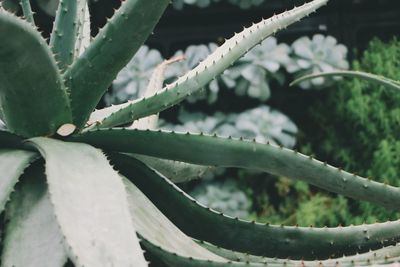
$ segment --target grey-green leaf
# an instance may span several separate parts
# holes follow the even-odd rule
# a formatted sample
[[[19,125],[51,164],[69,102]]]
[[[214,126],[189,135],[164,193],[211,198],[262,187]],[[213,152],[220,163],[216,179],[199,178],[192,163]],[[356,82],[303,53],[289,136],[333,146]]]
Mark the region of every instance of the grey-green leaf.
[[[28,169],[22,180],[21,184],[18,184],[16,192],[12,195],[12,199],[7,207],[6,215],[9,221],[6,227],[6,235],[4,243],[4,248],[2,257],[3,267],[62,267],[67,260],[67,256],[63,242],[63,237],[60,231],[49,196],[42,166],[36,164]]]
[[[211,260],[222,262],[227,261],[221,257],[216,255],[199,245],[187,236],[161,213],[156,207],[136,186],[126,179],[125,183],[128,195],[129,206],[134,226],[140,235],[153,243],[188,257],[195,257],[200,259]],[[148,177],[141,177],[142,179],[146,179]]]
[[[365,80],[385,86],[392,89],[399,90],[400,90],[400,82],[398,81],[393,80],[377,75],[359,71],[333,71],[331,72],[325,72],[314,74],[304,76],[296,80],[291,83],[291,86],[299,84],[305,81],[306,81],[321,77],[337,77],[339,76],[353,78],[357,78]]]
[[[0,149],[0,213],[2,212],[9,197],[25,168],[28,167],[33,160],[36,159],[36,153],[27,151],[19,150],[12,150]]]
[[[199,204],[167,179],[161,176],[133,158],[117,153],[113,153],[109,156],[122,175],[127,177],[155,204],[160,211],[186,234],[194,238],[207,241],[226,248],[242,252],[271,257],[312,260],[317,259],[326,259],[330,257],[339,257],[368,251],[368,250],[396,244],[400,239],[398,232],[400,228],[400,221],[346,227],[328,228],[301,227],[272,225],[245,221],[225,215]]]
[[[326,4],[329,0],[314,0],[291,10],[262,21],[247,28],[238,34],[236,34],[217,49],[195,68],[183,76],[173,83],[167,86],[156,95],[149,98],[143,98],[121,109],[104,120],[99,126],[99,128],[107,128],[123,124],[164,110],[182,101],[187,97],[199,90],[213,79],[220,74],[250,49],[275,32],[284,28],[306,16],[313,12],[320,7]]]
[[[396,210],[400,210],[400,188],[395,187],[367,179],[347,172],[292,150],[272,145],[259,143],[255,141],[226,138],[201,134],[197,135],[162,131],[114,129],[89,132],[72,137],[71,140],[86,142],[105,149],[123,152],[140,154],[167,159],[186,162],[194,164],[244,168],[268,172],[275,175],[279,175],[304,181],[326,190],[356,199],[365,200]]]
[[[144,257],[137,238],[135,230],[131,222],[125,188],[121,178],[112,168],[101,151],[85,144],[64,142],[46,138],[34,138],[30,141],[39,149],[46,161],[46,172],[51,201],[54,205],[55,213],[66,243],[70,258],[76,266],[118,266],[147,267],[147,263]]]
[[[267,266],[272,267],[316,267],[327,266],[325,267],[334,266],[350,267],[359,266],[370,266],[395,267],[397,262],[399,262],[400,258],[398,257],[382,259],[374,259],[373,257],[370,259],[358,261],[352,261],[343,263],[339,261],[335,261],[334,259],[327,261],[321,261],[317,260],[313,261],[302,261],[294,262],[289,259],[270,263],[266,261],[261,262],[241,261],[217,262],[208,260],[208,261],[195,258],[182,256],[161,246],[157,246],[148,240],[144,239],[142,243],[145,247],[155,255],[163,260],[169,267],[263,267]],[[328,262],[328,266],[324,264]],[[391,263],[394,265],[387,265]]]
[[[150,34],[167,6],[169,1],[165,0],[127,0],[122,2],[121,6],[104,28],[103,27],[85,51],[72,65],[65,73],[66,83],[69,90],[71,90],[72,107],[74,121],[78,128],[83,127],[102,96],[111,84],[120,70],[125,66],[134,55]]]
[[[180,183],[187,182],[192,180],[201,178],[203,174],[213,167],[209,166],[196,165],[183,162],[162,159],[136,154],[132,156],[143,162],[150,167],[156,170],[165,176],[169,178],[172,182],[176,183]]]
[[[33,25],[35,25],[34,18],[33,19],[33,14],[30,3],[30,0],[20,0],[20,2],[23,12],[23,16],[24,14],[25,19]]]
[[[9,130],[24,137],[45,136],[53,135],[63,124],[71,123],[72,117],[68,99],[61,76],[58,70],[56,63],[46,42],[41,36],[39,32],[29,23],[5,11],[0,9],[0,104],[3,115],[3,120]]]

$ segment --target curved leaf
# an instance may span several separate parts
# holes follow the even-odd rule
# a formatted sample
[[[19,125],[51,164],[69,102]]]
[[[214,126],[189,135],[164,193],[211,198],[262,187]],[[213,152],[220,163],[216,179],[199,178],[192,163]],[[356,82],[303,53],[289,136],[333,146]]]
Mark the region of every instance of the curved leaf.
[[[127,123],[143,117],[157,113],[170,107],[182,101],[187,97],[202,88],[209,82],[226,69],[250,49],[264,40],[265,38],[297,21],[313,12],[320,7],[326,4],[329,0],[315,0],[301,6],[268,19],[264,20],[245,29],[241,33],[236,34],[217,49],[195,68],[183,76],[173,83],[167,86],[157,94],[148,98],[143,98],[128,105],[107,118],[97,127],[101,128],[106,128]]]
[[[388,259],[398,258],[400,255],[400,245],[399,243],[393,246],[390,246],[360,254],[351,255],[319,261],[311,261],[297,260],[273,258],[269,258],[251,255],[218,247],[206,242],[199,241],[197,242],[212,252],[220,256],[233,261],[258,263],[276,264],[284,265],[288,267],[293,266],[293,267],[298,266],[332,267],[343,266],[368,265],[373,262],[382,261],[384,262]]]
[[[290,265],[291,260],[279,262],[273,263],[264,262],[260,263],[254,262],[239,262],[235,261],[223,262],[207,261],[191,257],[185,257],[174,252],[166,249],[160,246],[158,246],[149,241],[144,239],[142,243],[145,247],[155,255],[160,258],[171,267],[263,267],[267,266],[274,267],[286,267],[290,266],[303,267],[312,267],[331,266],[323,264],[327,261],[300,261],[298,264]],[[352,261],[346,263],[336,262],[334,266],[352,267],[357,266],[381,266],[377,264],[382,264],[382,266],[390,266],[386,264],[392,263],[396,263],[400,260],[399,256],[394,258],[383,259],[375,260],[364,260],[356,262],[350,262]],[[393,265],[394,267],[398,265]]]
[[[225,248],[241,252],[270,257],[298,259],[325,259],[329,257],[338,257],[380,248],[384,245],[393,245],[400,241],[400,221],[377,224],[332,228],[325,228],[278,226],[244,221],[214,211],[199,204],[173,184],[140,162],[122,154],[113,154],[109,156],[113,163],[125,177],[129,178],[174,224],[191,237],[209,242]]]
[[[32,152],[19,150],[10,150],[0,149],[0,214],[4,208],[6,203],[9,199],[9,197],[20,177],[25,169],[37,158],[37,154]]]
[[[46,42],[36,30],[28,23],[7,12],[0,10],[0,104],[4,121],[10,131],[25,137],[48,135],[54,134],[61,125],[72,122],[71,111],[69,105],[69,101],[64,88],[63,82],[54,59]]]
[[[29,140],[39,149],[46,161],[46,173],[51,201],[54,206],[54,212],[56,216],[69,251],[70,258],[76,266],[147,266],[134,229],[131,223],[124,185],[120,176],[114,171],[101,151],[85,144],[73,143],[67,143],[46,138],[34,138]]]
[[[23,12],[25,19],[33,25],[35,25],[34,18],[33,19],[33,14],[30,3],[30,0],[20,0],[20,2]]]
[[[67,256],[63,243],[63,237],[61,233],[54,214],[53,207],[50,201],[42,166],[35,166],[29,169],[22,179],[8,206],[6,214],[8,221],[6,228],[6,234],[2,258],[2,266],[7,267],[63,267],[67,260]]]
[[[190,164],[183,162],[162,159],[141,155],[136,154],[132,156],[138,159],[143,162],[151,168],[156,170],[166,177],[168,177],[172,182],[177,183],[182,183],[201,178],[203,174],[212,168],[214,168],[210,166],[206,166]]]
[[[57,61],[60,69],[64,71],[72,62],[74,58],[74,52],[76,39],[77,35],[77,31],[79,19],[78,14],[78,5],[82,5],[82,3],[86,3],[86,0],[71,0],[67,1],[61,0],[59,2],[55,20],[54,24],[50,38],[50,45]]]
[[[298,79],[297,79],[290,84],[291,86],[296,85],[304,81],[310,80],[315,78],[324,77],[331,77],[340,76],[354,78],[358,78],[362,79],[382,85],[392,89],[400,90],[400,83],[397,81],[377,75],[359,71],[334,71],[332,72],[326,72],[309,75],[304,76]]]
[[[67,86],[71,92],[73,117],[75,123],[79,128],[83,127],[102,96],[111,84],[120,70],[123,68],[134,55],[150,34],[158,21],[169,2],[168,0],[127,0],[122,2],[121,6],[104,28],[103,27],[86,50],[72,65],[66,72],[64,76],[67,82]]]
[[[162,246],[182,255],[189,257],[196,257],[200,259],[213,260],[222,262],[226,260],[212,253],[199,245],[186,235],[162,214],[146,196],[133,184],[129,180],[125,180],[125,183],[128,195],[129,206],[133,223],[136,229],[141,236],[155,244]],[[142,179],[146,179],[148,177],[143,176]]]
[[[233,167],[245,168],[268,172],[273,174],[301,180],[326,190],[344,195],[353,198],[372,202],[394,210],[400,210],[400,189],[395,187],[373,181],[341,170],[332,166],[291,150],[269,144],[263,144],[248,140],[240,140],[229,138],[223,138],[215,136],[209,136],[202,134],[196,135],[162,131],[115,129],[88,132],[71,138],[70,140],[85,142],[104,149],[123,152],[140,154],[196,164],[210,166]]]

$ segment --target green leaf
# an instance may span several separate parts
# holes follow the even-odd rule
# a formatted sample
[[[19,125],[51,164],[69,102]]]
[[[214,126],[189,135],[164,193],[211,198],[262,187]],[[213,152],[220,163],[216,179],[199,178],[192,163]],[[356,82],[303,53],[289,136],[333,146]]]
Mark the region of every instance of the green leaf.
[[[86,144],[74,143],[67,143],[46,138],[34,138],[30,141],[39,149],[46,161],[46,172],[51,201],[54,206],[54,211],[63,234],[70,258],[76,266],[147,266],[134,229],[131,223],[125,189],[121,178],[111,167],[102,152]]]
[[[154,205],[136,186],[126,179],[125,183],[128,196],[129,207],[133,224],[140,235],[141,236],[155,244],[162,246],[182,255],[189,257],[195,257],[200,259],[220,261],[223,262],[226,260],[212,253],[199,245],[187,236],[161,213]],[[141,179],[146,179],[148,178],[142,175]]]
[[[340,76],[354,78],[358,78],[362,79],[382,85],[392,89],[400,90],[400,83],[397,81],[377,75],[359,71],[335,71],[331,72],[326,72],[309,75],[304,76],[298,79],[297,79],[290,84],[292,86],[302,83],[302,82],[316,78],[323,77],[329,77]]]
[[[71,113],[69,105],[69,101],[64,88],[63,82],[54,59],[46,42],[34,28],[28,23],[5,11],[0,10],[0,100],[0,104],[3,115],[4,121],[10,131],[25,137],[28,137],[54,134],[61,125],[71,122]]]
[[[127,123],[146,116],[157,113],[181,102],[187,97],[201,89],[209,82],[226,69],[250,49],[261,42],[266,38],[277,31],[282,29],[297,21],[313,12],[318,8],[326,4],[329,0],[315,0],[301,6],[268,19],[264,20],[245,29],[241,33],[236,34],[217,49],[195,68],[183,76],[173,83],[167,86],[157,94],[149,98],[143,98],[128,105],[107,118],[99,125],[99,128],[107,128]]]
[[[150,167],[156,170],[165,176],[169,178],[172,182],[176,183],[180,183],[187,182],[192,180],[201,178],[205,172],[213,167],[190,164],[183,162],[162,159],[141,155],[136,154],[132,156],[138,159],[143,162]]]
[[[360,261],[341,262],[337,260],[321,261],[317,260],[313,261],[301,261],[297,262],[289,260],[284,260],[275,263],[261,262],[260,263],[247,261],[240,262],[236,261],[223,262],[207,261],[195,258],[183,256],[156,245],[146,239],[142,240],[142,244],[152,253],[163,260],[168,266],[175,267],[263,267],[267,266],[272,267],[287,267],[294,266],[321,267],[321,266],[328,267],[335,267],[340,266],[344,267],[363,266],[390,266],[389,263],[397,263],[400,259],[399,257],[376,260],[372,259]]]
[[[23,14],[26,20],[33,25],[35,25],[35,24],[31,7],[30,2],[30,0],[20,0],[20,2],[23,12]]]
[[[149,81],[146,88],[143,92],[141,96],[144,97],[149,97],[155,94],[162,89],[165,77],[165,72],[168,65],[174,63],[183,59],[183,55],[179,57],[176,57],[169,60],[165,60],[156,66],[153,71]],[[88,121],[87,124],[91,125],[102,121],[113,113],[124,107],[128,106],[131,103],[135,100],[131,100],[126,103],[118,105],[114,105],[92,112]],[[158,114],[152,115],[137,121],[132,124],[130,128],[147,129],[153,129],[157,128],[158,118]],[[133,63],[131,61],[129,64]]]
[[[237,267],[265,267],[265,265],[263,264],[247,262],[243,263],[239,262],[230,262],[232,261],[224,262],[220,262],[189,257],[180,255],[180,254],[170,250],[168,250],[161,246],[153,244],[153,243],[143,238],[142,243],[153,255],[165,262],[168,266],[173,267]],[[284,267],[284,265],[273,266],[276,267]]]
[[[28,169],[22,180],[8,205],[6,214],[8,221],[6,228],[6,236],[4,242],[4,248],[2,257],[3,267],[63,267],[67,260],[67,256],[64,248],[63,237],[61,233],[54,214],[53,207],[50,201],[42,166],[36,165]]]
[[[369,201],[394,210],[400,210],[400,189],[392,186],[376,182],[347,172],[289,149],[269,144],[263,144],[248,140],[240,140],[229,138],[223,138],[215,136],[208,136],[203,134],[195,135],[162,131],[115,129],[88,132],[69,139],[73,141],[85,142],[104,149],[123,152],[140,154],[167,159],[209,166],[234,167],[244,168],[267,172],[276,175],[301,180],[326,190],[356,199]]]
[[[88,6],[87,0],[83,0],[85,1],[79,1],[78,4],[77,9],[78,7],[78,12],[77,17],[78,21],[76,33],[76,40],[75,45],[74,60],[80,56],[86,49],[90,44],[91,39],[91,35],[90,26],[91,26],[90,19],[89,7]]]
[[[379,262],[383,263],[387,261],[387,259],[398,258],[400,255],[400,244],[384,247],[380,249],[370,251],[362,254],[358,254],[325,260],[319,261],[311,261],[271,258],[262,257],[225,249],[202,241],[197,241],[197,243],[208,249],[212,252],[220,256],[233,261],[260,263],[266,263],[269,265],[276,265],[274,264],[284,265],[288,267],[293,266],[314,266],[318,267],[322,266],[327,267],[347,266],[364,265],[368,265],[373,262],[377,263]]]
[[[168,0],[125,0],[108,23],[97,35],[85,52],[77,59],[64,75],[67,82],[67,86],[71,92],[74,122],[79,128],[83,127],[102,96],[111,84],[120,70],[125,66],[148,37],[154,28],[166,7],[169,2]]]
[[[9,199],[10,195],[23,172],[37,157],[36,153],[26,151],[18,150],[14,150],[0,149],[0,214],[4,208],[6,203]]]
[[[76,39],[77,35],[78,19],[78,5],[82,5],[78,2],[86,3],[86,0],[60,0],[59,3],[53,28],[50,39],[50,45],[58,63],[58,67],[63,71],[71,64],[74,58],[74,52]]]
[[[400,227],[400,221],[377,224],[332,228],[295,227],[264,224],[237,219],[212,210],[199,204],[193,199],[165,178],[153,171],[143,164],[128,156],[114,153],[109,156],[122,175],[131,180],[157,207],[170,220],[186,234],[199,240],[204,240],[225,248],[245,253],[270,257],[313,260],[317,258],[324,259],[363,252],[389,245],[393,245],[400,241],[399,231]]]

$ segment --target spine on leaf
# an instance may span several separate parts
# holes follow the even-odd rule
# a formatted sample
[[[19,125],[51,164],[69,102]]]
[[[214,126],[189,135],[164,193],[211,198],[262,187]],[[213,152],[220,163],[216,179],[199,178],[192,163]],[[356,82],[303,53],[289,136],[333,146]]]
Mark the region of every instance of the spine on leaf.
[[[87,1],[85,0],[60,0],[56,15],[55,24],[54,22],[53,30],[51,34],[50,45],[51,46],[56,59],[58,61],[58,65],[61,70],[64,70],[72,63],[74,55],[74,50],[77,32],[78,18],[77,14],[78,8],[77,10],[78,1]]]
[[[75,123],[79,128],[83,127],[102,96],[106,91],[118,73],[129,61],[151,33],[169,2],[168,0],[127,0],[122,2],[121,6],[116,12],[112,18],[106,25],[97,35],[85,51],[72,65],[65,73],[64,76],[68,88],[71,92],[73,117]]]
[[[63,125],[72,122],[69,100],[67,96],[63,81],[53,56],[46,42],[35,28],[29,23],[7,12],[0,9],[0,96],[0,104],[4,121],[10,131],[24,137],[43,136],[52,136]]]
[[[81,141],[109,150],[131,153],[143,154],[149,156],[209,166],[234,167],[252,169],[290,178],[301,180],[331,192],[338,193],[351,198],[372,202],[394,210],[399,210],[400,196],[400,188],[376,182],[347,172],[292,150],[268,144],[263,144],[248,140],[240,140],[202,134],[197,135],[162,131],[115,129],[108,129],[88,132],[70,139],[70,140]]]
[[[339,257],[380,248],[389,245],[393,245],[400,241],[400,221],[377,224],[331,228],[326,228],[279,226],[246,221],[219,213],[201,205],[169,181],[150,169],[145,165],[129,157],[121,154],[114,153],[109,156],[113,163],[123,175],[129,179],[177,226],[188,235],[199,240],[203,240],[228,249],[261,256],[311,260],[318,259],[322,260],[331,257]]]
[[[226,69],[250,49],[263,41],[267,37],[288,26],[313,12],[320,7],[326,4],[329,0],[315,0],[301,6],[268,19],[264,20],[245,29],[228,40],[195,68],[180,78],[175,82],[166,86],[163,90],[151,97],[147,98],[143,98],[118,111],[104,120],[99,126],[101,128],[106,128],[127,123],[146,116],[157,113],[170,107],[180,102],[190,95],[196,92]]]

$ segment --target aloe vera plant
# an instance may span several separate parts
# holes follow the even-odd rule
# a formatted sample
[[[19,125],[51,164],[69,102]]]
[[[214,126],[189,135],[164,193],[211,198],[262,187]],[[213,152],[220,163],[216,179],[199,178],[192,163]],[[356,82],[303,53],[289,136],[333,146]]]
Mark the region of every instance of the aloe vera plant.
[[[148,266],[143,249],[170,266],[294,266],[303,265],[318,266],[383,264],[397,261],[400,253],[397,243],[400,239],[400,221],[335,228],[321,228],[267,225],[235,219],[200,205],[171,182],[181,170],[193,169],[200,173],[208,166],[237,167],[254,169],[299,179],[333,192],[383,205],[388,208],[399,209],[400,189],[362,178],[282,147],[256,141],[199,134],[169,132],[153,130],[158,113],[178,103],[201,88],[254,46],[273,33],[308,15],[327,3],[327,0],[315,0],[294,9],[257,23],[232,37],[194,69],[173,83],[162,88],[163,75],[168,63],[162,63],[154,72],[147,91],[141,99],[93,112],[96,105],[122,67],[131,59],[152,31],[168,4],[169,0],[126,0],[103,29],[92,40],[88,34],[89,25],[87,4],[84,0],[60,1],[49,45],[37,31],[28,0],[22,0],[25,18],[19,18],[0,8],[0,116],[6,127],[0,133],[0,211],[5,219],[1,224],[2,240],[1,266],[64,266],[68,260],[75,266]],[[157,171],[160,166],[171,169],[169,178]],[[386,81],[394,86],[398,82]],[[179,182],[186,181],[181,175]]]

